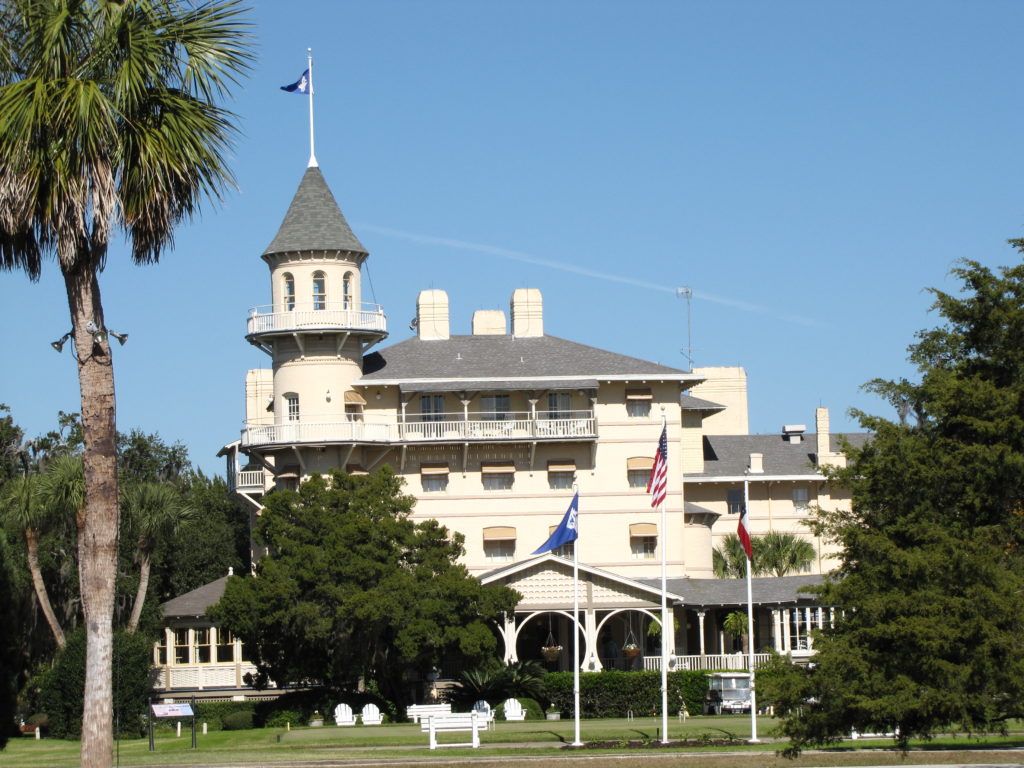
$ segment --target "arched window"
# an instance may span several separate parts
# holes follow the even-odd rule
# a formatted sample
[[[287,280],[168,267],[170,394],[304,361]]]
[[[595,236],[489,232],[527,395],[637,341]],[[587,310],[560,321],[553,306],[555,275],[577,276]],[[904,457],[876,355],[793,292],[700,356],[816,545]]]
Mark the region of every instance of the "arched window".
[[[353,284],[352,273],[349,272],[344,275],[343,282],[343,309],[351,309],[353,305],[353,297],[352,290]]]
[[[295,283],[294,276],[290,273],[283,274],[283,301],[285,309],[288,311],[294,310],[295,306]]]
[[[299,421],[300,416],[299,401],[299,395],[295,393],[286,393],[284,397],[286,404],[287,412],[286,417],[289,422]]]
[[[313,310],[322,310],[326,309],[326,277],[323,271],[318,271],[313,273]]]

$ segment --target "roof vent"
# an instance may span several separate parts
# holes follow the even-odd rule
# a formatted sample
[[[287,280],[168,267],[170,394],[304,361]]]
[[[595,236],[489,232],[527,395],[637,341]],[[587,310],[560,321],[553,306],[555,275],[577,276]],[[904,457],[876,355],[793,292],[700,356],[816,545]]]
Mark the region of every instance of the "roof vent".
[[[784,425],[782,428],[783,436],[786,441],[792,444],[798,444],[803,442],[803,434],[806,430],[806,426],[801,424],[794,424],[790,425]]]

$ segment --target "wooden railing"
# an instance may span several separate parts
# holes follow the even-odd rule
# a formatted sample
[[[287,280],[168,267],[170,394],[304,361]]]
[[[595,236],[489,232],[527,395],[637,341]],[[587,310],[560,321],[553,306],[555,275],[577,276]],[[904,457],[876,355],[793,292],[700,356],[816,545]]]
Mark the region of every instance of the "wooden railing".
[[[706,655],[677,655],[669,658],[669,670],[699,670],[708,671],[729,670],[748,671],[748,656],[744,654],[710,654]],[[644,656],[644,670],[661,670],[661,656]],[[754,670],[768,662],[772,654],[754,654]]]

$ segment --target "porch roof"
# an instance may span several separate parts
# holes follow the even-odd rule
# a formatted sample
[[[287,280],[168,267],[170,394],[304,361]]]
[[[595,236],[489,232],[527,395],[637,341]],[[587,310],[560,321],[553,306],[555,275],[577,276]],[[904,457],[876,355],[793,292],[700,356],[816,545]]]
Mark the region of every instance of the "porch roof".
[[[684,596],[679,600],[683,605],[704,607],[745,605],[747,601],[746,583],[745,579],[732,578],[722,579],[700,579],[688,578],[669,578],[667,584],[670,593]],[[752,579],[752,593],[755,604],[760,606],[793,603],[811,603],[815,601],[814,595],[800,592],[801,588],[822,585],[824,577],[818,574],[802,574],[793,576],[775,577],[760,577]],[[654,589],[660,589],[660,579],[637,579]]]
[[[170,600],[161,605],[161,609],[165,618],[191,618],[204,616],[208,608],[218,602],[223,595],[229,577],[227,575]]]

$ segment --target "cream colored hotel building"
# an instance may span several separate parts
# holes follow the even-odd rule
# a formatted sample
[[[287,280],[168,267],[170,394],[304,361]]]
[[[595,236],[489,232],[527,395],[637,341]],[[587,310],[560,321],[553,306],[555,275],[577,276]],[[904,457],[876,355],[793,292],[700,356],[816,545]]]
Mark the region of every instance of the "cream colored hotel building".
[[[512,290],[508,308],[474,312],[468,334],[457,333],[445,290],[423,290],[418,297],[412,336],[392,344],[385,308],[362,301],[361,267],[369,255],[349,226],[318,166],[308,168],[263,258],[269,267],[270,303],[249,310],[245,339],[266,353],[268,365],[245,375],[245,419],[240,438],[224,447],[230,487],[256,518],[265,492],[294,487],[309,475],[341,467],[352,473],[369,473],[389,464],[417,500],[413,517],[436,520],[465,536],[465,566],[486,583],[506,583],[524,595],[515,619],[498,628],[505,660],[536,658],[551,635],[565,648],[557,666],[571,665],[572,554],[531,555],[563,517],[576,484],[581,494],[579,551],[583,600],[578,634],[584,669],[659,667],[659,639],[646,631],[659,620],[661,555],[666,548],[670,598],[678,626],[669,642],[673,666],[708,669],[742,667],[737,641],[720,630],[723,616],[746,605],[743,580],[713,578],[712,550],[736,528],[745,479],[749,481],[751,533],[788,532],[811,540],[817,555],[808,574],[755,579],[755,649],[806,655],[812,650],[809,630],[832,620],[832,613],[796,591],[833,567],[830,548],[803,525],[812,506],[835,504],[819,467],[840,462],[839,436],[830,434],[827,408],[816,409],[814,433],[795,423],[769,435],[748,435],[746,373],[740,367],[697,367],[684,371],[560,338],[545,326],[542,292],[534,288]],[[241,645],[204,620],[203,610],[223,592],[223,579],[166,603],[167,635],[157,650],[161,685],[167,695],[195,689],[210,694],[239,685],[247,665]],[[665,531],[645,489],[664,417],[668,440],[667,525]],[[635,640],[643,651],[627,659],[623,646]]]

